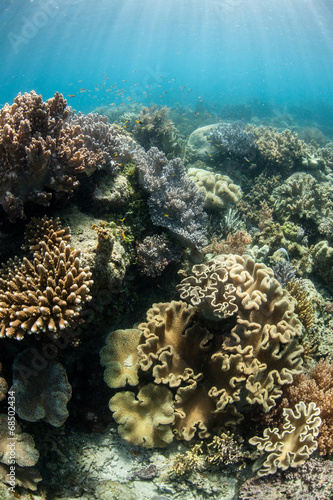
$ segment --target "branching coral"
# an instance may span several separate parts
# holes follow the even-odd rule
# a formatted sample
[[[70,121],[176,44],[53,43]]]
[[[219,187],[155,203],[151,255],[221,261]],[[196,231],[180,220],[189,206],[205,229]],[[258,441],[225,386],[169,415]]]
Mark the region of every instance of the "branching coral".
[[[302,219],[309,219],[318,224],[323,216],[326,216],[332,212],[333,206],[332,196],[333,191],[328,183],[320,183],[313,177],[309,174],[299,172],[292,175],[281,185],[273,191],[272,198],[274,201],[274,212],[278,219],[284,222],[287,220],[293,220],[297,222]]]
[[[228,176],[219,174],[198,168],[190,168],[187,173],[191,180],[193,180],[197,186],[199,190],[203,192],[205,196],[204,207],[211,209],[219,209],[224,208],[230,204],[238,202],[242,196],[241,188],[232,181]]]
[[[13,366],[13,385],[10,390],[15,393],[16,411],[19,417],[25,420],[32,422],[43,420],[56,427],[60,427],[65,421],[69,414],[66,406],[72,394],[71,386],[68,381],[66,371],[60,363],[51,360],[37,370],[33,369],[35,360],[38,359],[38,354],[35,349],[27,349],[16,356]]]
[[[9,261],[0,274],[0,337],[13,337],[21,341],[25,333],[34,334],[46,332],[56,337],[60,331],[72,325],[77,321],[84,303],[90,300],[89,290],[92,284],[91,275],[88,268],[82,268],[80,261],[80,251],[72,249],[67,245],[69,234],[69,229],[62,230],[59,220],[51,221],[45,217],[40,220],[34,219],[28,229],[27,233],[29,246],[34,253],[31,260],[24,257],[22,261],[16,260]],[[29,238],[30,233],[35,233]]]
[[[165,236],[161,235],[146,236],[143,241],[137,242],[136,246],[137,260],[141,274],[152,277],[159,276],[164,270],[170,262],[179,260],[182,252],[181,249],[172,245]]]
[[[255,145],[254,141],[255,137],[252,131],[245,129],[243,122],[235,122],[233,123],[219,123],[208,135],[208,140],[220,151],[225,154],[233,155],[237,157],[242,156],[249,155],[250,152],[254,150]]]
[[[179,158],[168,161],[165,155],[153,146],[147,153],[139,151],[134,154],[134,158],[137,162],[143,186],[149,194],[148,204],[152,221],[155,225],[164,227],[168,229],[185,244],[199,249],[207,243],[206,234],[207,214],[203,211],[204,196],[186,174],[184,166]]]
[[[90,174],[105,162],[101,150],[91,151],[85,148],[80,126],[71,126],[65,123],[70,113],[66,108],[66,101],[61,94],[56,93],[53,98],[45,102],[33,91],[16,97],[12,106],[6,104],[0,113],[0,203],[12,222],[24,216],[24,204],[29,201],[43,205],[48,205],[53,193],[62,192],[70,194],[79,185],[78,176],[83,172]]]
[[[297,303],[295,309],[296,313],[306,329],[308,329],[314,324],[315,320],[315,315],[312,303],[308,296],[306,289],[302,285],[302,281],[293,279],[292,281],[288,281],[287,285],[287,289],[292,296],[296,299]]]
[[[243,255],[246,250],[246,246],[250,244],[252,240],[252,238],[250,234],[243,230],[237,230],[234,234],[228,233],[226,240],[218,242],[216,238],[213,238],[212,243],[206,247],[203,248],[203,252],[208,253],[212,252],[216,255],[223,253],[230,253],[239,255]]]
[[[272,429],[265,429],[262,438],[256,436],[249,440],[250,444],[256,445],[260,451],[270,452],[262,467],[258,472],[259,476],[275,473],[279,469],[285,470],[291,467],[297,467],[303,464],[317,448],[318,444],[315,438],[318,436],[319,430],[321,423],[320,414],[320,410],[315,403],[311,402],[307,405],[302,401],[295,406],[295,409],[284,409],[283,414],[284,418],[283,427],[281,431],[277,428]]]
[[[166,154],[171,152],[177,155],[181,153],[180,139],[177,129],[172,121],[168,117],[169,110],[166,106],[159,108],[156,105],[151,108],[145,107],[142,108],[141,112],[137,118],[136,123],[133,129],[133,134],[136,140],[147,150],[152,147],[156,147],[166,153]]]

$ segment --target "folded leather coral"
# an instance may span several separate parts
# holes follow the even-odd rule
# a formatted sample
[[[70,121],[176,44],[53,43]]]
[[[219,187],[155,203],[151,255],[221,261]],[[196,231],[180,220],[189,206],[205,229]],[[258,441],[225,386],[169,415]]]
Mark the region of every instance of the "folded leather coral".
[[[319,428],[321,424],[320,414],[320,410],[313,401],[306,405],[303,401],[296,405],[294,410],[285,408],[283,411],[284,420],[283,427],[281,431],[277,428],[271,429],[265,429],[262,437],[255,436],[249,440],[250,444],[256,445],[258,450],[270,452],[262,467],[258,470],[258,475],[262,476],[275,473],[278,468],[284,470],[302,465],[317,448],[318,444],[315,439],[319,433]]]
[[[273,277],[273,271],[262,264],[255,263],[249,256],[220,255],[211,261],[193,267],[192,274],[178,285],[183,300],[155,304],[147,313],[147,321],[137,326],[142,335],[136,335],[135,342],[130,342],[127,337],[132,330],[117,331],[117,342],[112,344],[112,354],[108,361],[119,362],[118,369],[123,375],[108,382],[111,387],[122,387],[127,376],[124,360],[131,358],[131,381],[145,379],[148,374],[153,377],[156,386],[167,385],[174,393],[174,420],[171,424],[174,433],[178,439],[191,440],[198,431],[200,439],[227,428],[234,429],[243,418],[243,411],[256,403],[266,412],[275,405],[282,392],[282,385],[291,383],[294,375],[302,371],[302,349],[297,340],[301,332],[301,324],[294,312],[295,301]],[[114,398],[121,398],[118,392],[110,401],[110,408],[114,411]],[[132,443],[131,436],[122,431],[123,437]],[[107,365],[104,358],[105,348],[102,352],[102,364]],[[122,407],[123,416],[126,412],[126,405]],[[126,354],[121,350],[126,346]]]
[[[42,358],[36,349],[27,349],[17,355],[13,364],[13,384],[10,391],[15,393],[16,412],[20,418],[32,422],[43,420],[56,427],[60,427],[65,421],[69,415],[66,405],[72,394],[72,389],[69,383],[65,369],[59,362],[49,361],[44,365],[38,366],[36,360],[38,355]]]
[[[39,457],[39,453],[35,447],[35,443],[33,437],[27,433],[22,433],[21,429],[16,420],[9,423],[8,415],[0,415],[0,480],[11,485],[12,477],[9,473],[14,459],[15,467],[15,473],[14,480],[17,485],[33,490],[37,490],[37,483],[42,480],[38,470],[32,467],[37,463]],[[12,452],[13,446],[13,441],[15,444],[15,453]],[[8,433],[11,427],[13,428],[12,433]]]
[[[82,269],[80,261],[80,250],[71,249],[67,243],[70,237],[68,228],[62,230],[59,219],[52,220],[45,217],[41,220],[35,219],[28,225],[27,234],[28,246],[33,252],[32,258],[12,259],[0,269],[0,337],[13,337],[20,341],[26,333],[31,334],[46,332],[55,337],[59,336],[60,331],[72,325],[77,322],[84,303],[90,300],[89,290],[92,284],[91,275],[88,267]]]

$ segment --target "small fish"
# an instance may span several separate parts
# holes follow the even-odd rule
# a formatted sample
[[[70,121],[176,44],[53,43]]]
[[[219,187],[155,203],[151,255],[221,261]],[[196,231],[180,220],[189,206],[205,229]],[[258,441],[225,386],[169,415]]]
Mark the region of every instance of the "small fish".
[[[136,120],[136,123],[140,124],[144,123],[142,121],[138,120]]]
[[[75,97],[77,96],[73,94],[69,94],[71,95],[68,95],[68,97]]]
[[[169,214],[164,214],[165,217],[169,217]]]

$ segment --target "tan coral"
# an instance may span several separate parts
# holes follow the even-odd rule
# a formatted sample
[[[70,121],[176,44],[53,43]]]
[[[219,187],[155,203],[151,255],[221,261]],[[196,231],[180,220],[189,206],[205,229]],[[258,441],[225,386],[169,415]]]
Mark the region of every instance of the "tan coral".
[[[205,316],[219,317],[219,311],[215,297],[222,296],[227,285],[233,288],[233,305],[237,322],[230,335],[224,342],[220,353],[214,354],[215,358],[220,358],[221,365],[229,375],[234,391],[234,395],[221,391],[219,406],[224,410],[226,403],[238,400],[239,385],[245,385],[247,402],[251,404],[259,403],[266,412],[275,405],[275,401],[281,394],[281,386],[292,381],[293,375],[301,372],[302,360],[300,356],[302,349],[295,340],[301,333],[301,324],[294,312],[295,301],[280,285],[273,277],[273,271],[260,263],[256,263],[248,256],[222,255],[204,264],[193,267],[193,275],[183,280],[178,287],[182,298],[202,309]],[[220,275],[224,279],[216,279]]]
[[[119,392],[111,398],[109,406],[115,420],[119,425],[118,431],[121,436],[132,445],[137,445],[149,448],[156,447],[163,447],[170,443],[173,439],[173,435],[171,425],[174,421],[173,396],[169,389],[150,383],[141,388],[136,397],[134,393],[127,391]]]
[[[263,451],[270,452],[262,467],[258,472],[259,477],[269,474],[274,474],[279,469],[285,470],[291,467],[297,467],[303,464],[317,448],[318,444],[315,438],[318,436],[319,430],[321,423],[320,414],[320,410],[315,403],[311,402],[307,406],[303,401],[296,405],[294,410],[285,408],[283,411],[284,420],[283,427],[281,431],[277,428],[271,429],[265,429],[262,438],[255,436],[249,440],[250,444],[256,445],[259,451]]]
[[[39,452],[36,450],[34,440],[30,434],[22,433],[20,427],[15,419],[9,421],[7,415],[0,415],[0,462],[8,465],[11,464],[14,456],[15,463],[22,467],[31,467],[37,463],[39,456]],[[12,453],[11,450],[15,450]]]
[[[106,339],[106,345],[100,350],[100,357],[101,365],[107,369],[104,372],[104,380],[110,388],[119,388],[128,385],[135,386],[139,383],[138,374],[139,362],[137,349],[140,341],[141,333],[140,329],[127,329],[125,330],[117,330],[110,333]]]
[[[37,469],[33,467],[21,467],[15,464],[15,475],[9,473],[11,472],[10,466],[0,463],[0,481],[13,487],[14,484],[33,491],[36,491],[38,482],[42,481],[42,477]]]
[[[24,257],[22,261],[10,260],[0,275],[0,337],[14,337],[20,341],[26,332],[32,334],[47,332],[56,337],[60,331],[72,325],[79,317],[83,304],[91,299],[89,292],[92,282],[89,268],[82,268],[80,261],[80,250],[71,249],[67,244],[68,238],[63,239],[56,230],[48,234],[50,228],[46,223],[48,219],[42,219],[47,226],[46,231],[47,238],[41,237],[40,241],[32,246],[35,250],[31,261]]]
[[[205,197],[204,208],[219,209],[224,208],[231,203],[235,203],[241,199],[242,195],[241,188],[232,181],[228,176],[219,174],[198,168],[193,167],[188,170],[187,174],[191,179],[197,185],[198,189],[204,192]]]

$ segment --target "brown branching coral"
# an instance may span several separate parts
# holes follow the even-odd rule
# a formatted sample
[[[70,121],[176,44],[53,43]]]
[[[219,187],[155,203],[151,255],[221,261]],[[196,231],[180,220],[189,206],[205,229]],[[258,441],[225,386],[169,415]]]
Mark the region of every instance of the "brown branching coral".
[[[285,470],[291,467],[297,467],[303,464],[317,448],[318,444],[315,438],[318,436],[319,430],[321,423],[320,414],[320,410],[313,401],[306,405],[303,401],[296,405],[294,409],[284,409],[283,414],[284,420],[281,432],[278,428],[270,429],[265,429],[262,438],[256,436],[249,440],[250,444],[256,445],[260,451],[265,451],[270,452],[262,468],[258,471],[258,475],[262,476],[275,473],[279,469]]]
[[[69,116],[66,101],[61,94],[57,93],[48,102],[43,102],[42,97],[32,91],[15,97],[12,107],[6,104],[0,113],[0,203],[11,221],[24,217],[24,204],[29,201],[43,205],[48,205],[52,197],[52,193],[63,192],[70,194],[78,185],[78,176],[83,172],[90,174],[104,163],[104,157],[101,151],[90,151],[84,145],[82,132],[80,126],[71,126],[66,123]]]
[[[32,225],[36,225],[36,235],[31,237],[28,243],[34,252],[31,260],[25,257],[21,260],[10,260],[0,274],[0,337],[13,337],[21,341],[25,333],[34,334],[45,332],[57,337],[60,331],[68,327],[77,321],[84,303],[91,299],[89,292],[92,282],[89,268],[82,268],[80,261],[80,251],[73,249],[68,245],[68,229],[61,229],[59,221],[51,222],[44,217],[41,221],[33,220]]]
[[[234,234],[228,233],[226,240],[218,242],[216,238],[213,238],[212,243],[201,250],[205,253],[214,252],[215,256],[224,253],[230,253],[239,255],[243,255],[246,249],[246,245],[248,245],[252,242],[252,238],[250,234],[243,230],[237,230]]]

